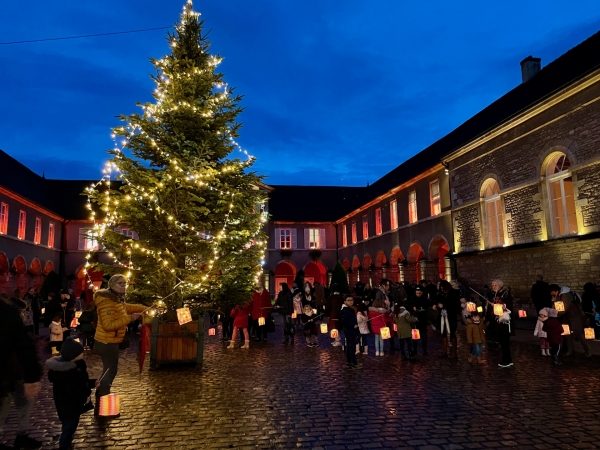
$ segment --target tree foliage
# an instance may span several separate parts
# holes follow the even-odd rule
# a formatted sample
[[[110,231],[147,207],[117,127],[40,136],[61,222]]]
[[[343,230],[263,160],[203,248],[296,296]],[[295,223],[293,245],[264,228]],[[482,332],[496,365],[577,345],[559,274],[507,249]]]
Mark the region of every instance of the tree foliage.
[[[333,271],[331,284],[337,284],[341,293],[350,295],[350,289],[348,283],[346,272],[343,267],[342,262],[338,261]]]

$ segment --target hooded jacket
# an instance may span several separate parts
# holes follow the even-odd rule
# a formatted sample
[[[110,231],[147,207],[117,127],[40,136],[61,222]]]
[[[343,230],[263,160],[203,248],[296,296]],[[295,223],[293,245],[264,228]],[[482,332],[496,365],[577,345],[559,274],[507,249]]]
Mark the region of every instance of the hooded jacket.
[[[394,316],[394,322],[397,327],[398,338],[403,339],[410,338],[412,335],[412,324],[417,323],[417,318],[412,316],[404,307],[400,307],[399,314]]]
[[[93,297],[95,302],[98,321],[95,336],[96,341],[107,344],[122,342],[125,335],[127,325],[131,322],[130,315],[134,313],[142,313],[147,307],[143,305],[127,304],[121,301],[117,295],[108,289],[104,289],[95,292]]]
[[[466,329],[467,341],[470,344],[481,344],[485,342],[485,325],[483,321],[475,322],[471,319],[469,319],[467,325]]]
[[[349,307],[345,304],[343,304],[341,309],[340,316],[339,315],[341,326],[343,327],[345,334],[349,331],[352,332],[358,324],[356,314],[353,308]]]
[[[81,360],[75,361],[64,361],[60,357],[54,357],[46,361],[49,381],[53,384],[53,396],[59,419],[62,421],[79,417],[83,411],[83,407],[91,393],[89,385],[89,378],[85,361]]]

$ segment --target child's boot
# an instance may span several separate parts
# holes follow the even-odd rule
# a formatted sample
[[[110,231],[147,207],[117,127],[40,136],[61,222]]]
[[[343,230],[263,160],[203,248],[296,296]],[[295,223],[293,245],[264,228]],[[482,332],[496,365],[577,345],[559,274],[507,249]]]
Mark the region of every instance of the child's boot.
[[[360,347],[360,345],[358,344],[356,344],[356,351],[355,353],[356,355],[361,354]]]
[[[368,354],[368,346],[364,346],[364,349],[363,354],[366,355]]]
[[[551,356],[550,351],[547,347],[545,350],[545,356]]]
[[[546,356],[546,352],[545,348],[542,348],[541,350],[542,356]]]
[[[227,349],[234,349],[235,347],[235,341],[231,340],[229,346],[228,345]]]
[[[553,361],[553,365],[557,366],[561,366],[562,364],[558,359],[558,355],[552,357]]]
[[[473,362],[473,357],[471,356],[468,357],[468,362],[471,363]]]
[[[245,349],[249,349],[249,340],[246,340],[244,343],[244,345],[239,348]]]

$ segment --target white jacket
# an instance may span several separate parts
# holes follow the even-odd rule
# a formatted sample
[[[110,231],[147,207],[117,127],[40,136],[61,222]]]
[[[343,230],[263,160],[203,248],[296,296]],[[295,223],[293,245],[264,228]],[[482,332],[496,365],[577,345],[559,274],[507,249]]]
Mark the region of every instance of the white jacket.
[[[358,313],[357,314],[357,320],[360,333],[361,334],[369,334],[368,321],[368,315],[365,313],[360,312]]]
[[[545,338],[547,337],[547,333],[544,331],[543,330],[543,324],[545,323],[538,319],[534,330],[534,336],[536,336],[540,338]]]

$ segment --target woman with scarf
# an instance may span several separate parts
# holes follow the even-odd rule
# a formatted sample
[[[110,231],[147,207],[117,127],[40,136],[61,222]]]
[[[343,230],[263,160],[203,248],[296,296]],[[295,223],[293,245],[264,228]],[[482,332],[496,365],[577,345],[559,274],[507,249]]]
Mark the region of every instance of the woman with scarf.
[[[460,311],[460,294],[458,290],[452,288],[451,284],[447,280],[440,281],[440,290],[436,298],[437,308],[439,311],[437,325],[442,337],[442,347],[440,356],[455,359],[457,358],[457,341],[456,337],[457,323],[457,315]],[[450,350],[448,355],[448,343],[449,339],[451,345]]]
[[[513,308],[513,300],[509,291],[505,289],[502,280],[496,279],[491,282],[491,289],[489,293],[486,312],[485,314],[486,336],[489,347],[493,347],[497,348],[497,344],[499,343],[499,338],[497,335],[497,321],[494,312],[494,304],[501,303],[506,305],[507,310],[512,312]]]
[[[511,325],[511,310],[508,309],[506,304],[502,303],[501,301],[497,301],[496,304],[502,304],[502,314],[495,317],[496,323],[495,327],[496,335],[502,351],[501,362],[497,365],[500,367],[505,368],[513,366],[512,358],[510,348]]]

